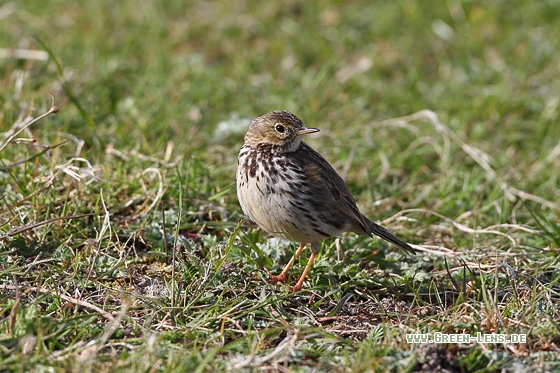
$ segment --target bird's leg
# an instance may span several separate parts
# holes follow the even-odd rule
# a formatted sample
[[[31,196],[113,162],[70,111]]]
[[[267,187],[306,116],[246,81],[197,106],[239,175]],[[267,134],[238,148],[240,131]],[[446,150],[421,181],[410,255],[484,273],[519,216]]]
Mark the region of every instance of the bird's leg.
[[[272,276],[272,277],[270,281],[272,283],[279,283],[277,282],[285,283],[287,280],[287,275],[295,260],[300,254],[303,249],[306,245],[305,243],[301,243],[301,244],[290,261],[279,275],[276,276]]]
[[[302,286],[307,274],[311,268],[313,264],[314,260],[318,253],[320,246],[320,244],[316,243],[312,243],[311,248],[312,248],[312,252],[308,262],[300,278],[296,284],[292,287],[290,289],[291,292],[296,292],[300,290],[301,290]]]

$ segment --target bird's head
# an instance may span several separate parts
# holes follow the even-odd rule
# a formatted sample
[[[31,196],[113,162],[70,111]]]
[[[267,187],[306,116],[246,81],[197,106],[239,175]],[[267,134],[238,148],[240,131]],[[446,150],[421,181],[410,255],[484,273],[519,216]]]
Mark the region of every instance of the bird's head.
[[[273,111],[252,120],[244,139],[245,144],[253,148],[264,147],[269,147],[275,150],[288,152],[294,151],[299,147],[302,135],[318,132],[319,130],[315,128],[306,128],[298,117],[289,111],[282,110],[280,111]]]

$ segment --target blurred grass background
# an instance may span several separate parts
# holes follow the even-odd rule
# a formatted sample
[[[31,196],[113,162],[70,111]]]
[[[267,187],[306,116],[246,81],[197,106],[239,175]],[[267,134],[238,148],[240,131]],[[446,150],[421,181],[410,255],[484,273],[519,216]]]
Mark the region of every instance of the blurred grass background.
[[[515,367],[553,371],[560,339],[558,295],[560,128],[558,124],[560,100],[560,2],[554,1],[352,1],[227,2],[223,1],[21,1],[0,3],[0,127],[3,133],[0,157],[0,245],[2,369],[15,371],[44,369],[106,371],[187,371],[257,369],[365,371],[404,370],[493,371]],[[338,242],[348,257],[337,260],[335,241],[326,242],[309,286],[314,292],[292,296],[266,282],[264,267],[278,268],[291,256],[291,247],[270,241],[249,224],[236,228],[242,217],[235,195],[234,177],[237,157],[249,119],[275,109],[288,109],[322,132],[306,139],[343,174],[364,212],[373,219],[386,220],[398,235],[427,249],[414,259],[376,252],[380,242],[347,237]],[[529,344],[506,346],[455,345],[413,346],[404,342],[403,332],[528,333]],[[52,93],[59,112],[39,121],[14,138],[10,138],[26,121],[49,110]],[[119,320],[119,326],[89,307],[76,303],[77,298],[100,306]],[[316,319],[337,304],[343,306],[334,325]],[[15,50],[48,52],[47,59],[13,58]],[[410,313],[406,317],[384,303],[388,299]],[[154,297],[138,279],[148,279],[157,290]],[[339,303],[350,292],[355,298]],[[84,356],[99,359],[88,364]]]

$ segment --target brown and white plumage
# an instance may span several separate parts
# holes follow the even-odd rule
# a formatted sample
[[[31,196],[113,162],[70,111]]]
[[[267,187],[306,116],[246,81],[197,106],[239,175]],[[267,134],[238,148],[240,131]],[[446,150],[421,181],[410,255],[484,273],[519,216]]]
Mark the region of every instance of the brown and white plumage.
[[[300,119],[288,111],[274,111],[252,120],[245,138],[245,143],[240,151],[237,173],[237,194],[243,212],[260,227],[268,233],[293,239],[302,244],[294,256],[296,258],[307,243],[312,245],[312,255],[302,276],[292,290],[300,289],[316,255],[322,240],[346,232],[352,232],[362,235],[376,235],[390,242],[406,252],[415,253],[413,248],[386,229],[371,221],[360,212],[350,191],[343,180],[324,158],[301,139],[302,135],[318,132],[318,129],[304,127]],[[286,281],[287,273],[293,263],[293,259],[280,275],[272,277],[274,282]]]

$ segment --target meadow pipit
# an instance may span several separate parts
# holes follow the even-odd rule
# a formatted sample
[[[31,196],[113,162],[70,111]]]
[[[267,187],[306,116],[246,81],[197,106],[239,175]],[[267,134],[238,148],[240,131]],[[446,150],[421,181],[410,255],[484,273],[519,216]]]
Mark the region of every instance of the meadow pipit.
[[[287,111],[274,111],[252,120],[244,139],[244,144],[239,153],[237,175],[237,192],[239,201],[244,213],[261,228],[270,234],[293,239],[301,244],[292,259],[280,274],[272,277],[271,282],[286,282],[287,274],[295,259],[306,245],[311,244],[312,253],[300,279],[290,290],[297,291],[301,289],[305,278],[320,248],[320,242],[326,238],[349,232],[371,236],[375,234],[408,253],[415,253],[413,248],[386,229],[371,221],[360,212],[350,191],[343,180],[324,158],[301,139],[302,135],[318,132],[318,129],[304,127],[302,121],[292,113]]]

